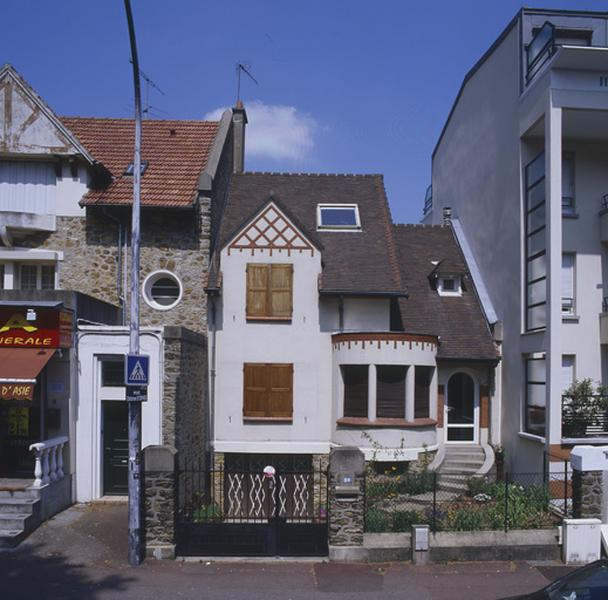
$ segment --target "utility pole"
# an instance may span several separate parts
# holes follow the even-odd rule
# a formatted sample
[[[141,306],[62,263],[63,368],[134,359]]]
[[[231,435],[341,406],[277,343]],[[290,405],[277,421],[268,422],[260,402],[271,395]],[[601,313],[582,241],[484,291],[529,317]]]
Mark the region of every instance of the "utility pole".
[[[131,245],[132,255],[130,296],[130,322],[129,355],[140,355],[139,324],[140,300],[139,278],[140,264],[140,190],[141,168],[141,103],[140,74],[134,26],[130,0],[124,0],[126,14],[128,25],[133,73],[135,114],[135,127],[133,173],[132,232]],[[129,542],[128,559],[131,566],[138,566],[142,560],[141,535],[141,485],[139,455],[141,448],[141,402],[129,398],[129,390],[127,387],[129,452],[128,484],[129,502],[128,506],[129,520],[128,528]]]

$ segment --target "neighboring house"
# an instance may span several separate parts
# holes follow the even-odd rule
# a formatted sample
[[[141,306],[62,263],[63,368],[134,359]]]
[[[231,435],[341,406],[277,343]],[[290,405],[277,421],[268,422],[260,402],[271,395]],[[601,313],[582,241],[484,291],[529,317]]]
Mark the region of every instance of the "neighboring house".
[[[485,449],[486,469],[493,463],[488,441],[498,439],[498,407],[494,407],[493,372],[499,356],[475,293],[474,285],[450,227],[393,226],[381,176],[247,173],[234,175],[207,286],[209,297],[210,391],[213,420],[212,441],[215,468],[229,472],[273,466],[286,470],[307,469],[325,464],[332,446],[358,446],[370,462],[416,462],[426,450],[439,466],[446,444],[480,444]]]
[[[573,443],[608,442],[608,424],[603,410],[589,397],[578,410],[563,393],[574,380],[590,378],[596,382],[608,382],[608,332],[602,299],[607,296],[606,247],[608,240],[606,197],[608,190],[608,41],[607,37],[608,13],[522,9],[466,76],[433,154],[432,196],[426,197],[424,223],[439,223],[451,214],[454,229],[467,256],[487,315],[497,337],[502,337],[502,439],[511,468],[520,471],[539,471],[549,458],[566,458]]]
[[[128,318],[130,267],[130,208],[132,189],[133,120],[58,117],[9,64],[0,69],[0,104],[3,121],[0,143],[0,308],[8,320],[0,324],[0,363],[13,366],[0,377],[5,382],[18,381],[35,349],[21,347],[24,331],[47,328],[47,324],[35,321],[51,310],[72,314],[73,332],[59,345],[52,340],[53,356],[27,377],[35,389],[32,401],[18,400],[13,391],[7,391],[0,402],[0,444],[22,448],[20,456],[0,462],[0,487],[7,477],[31,477],[34,455],[28,459],[28,445],[62,435],[69,439],[63,446],[64,472],[73,479],[71,499],[84,501],[110,494],[126,493],[125,429],[126,415],[123,380],[123,358],[128,349]],[[245,115],[243,108],[226,111],[219,122],[191,121],[144,121],[142,139],[142,189],[141,310],[142,350],[151,355],[151,382],[148,401],[143,408],[143,444],[171,443],[188,457],[204,457],[208,415],[205,410],[207,384],[206,297],[203,290],[214,233],[233,169],[242,169]],[[57,331],[67,322],[54,313],[48,317]],[[60,360],[71,364],[67,372],[51,367]],[[64,295],[64,290],[79,292],[76,296]],[[23,416],[17,428],[17,414]]]

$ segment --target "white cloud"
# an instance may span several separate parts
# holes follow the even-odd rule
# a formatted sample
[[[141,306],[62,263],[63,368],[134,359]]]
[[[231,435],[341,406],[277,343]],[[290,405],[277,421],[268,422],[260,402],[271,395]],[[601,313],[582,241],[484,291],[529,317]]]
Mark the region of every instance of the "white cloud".
[[[248,121],[246,136],[246,155],[253,158],[269,158],[277,160],[291,160],[296,161],[307,157],[315,146],[314,135],[318,125],[311,115],[298,111],[295,107],[282,105],[267,105],[257,99],[245,105]],[[208,120],[218,120],[226,108],[218,108],[206,114],[204,118]]]

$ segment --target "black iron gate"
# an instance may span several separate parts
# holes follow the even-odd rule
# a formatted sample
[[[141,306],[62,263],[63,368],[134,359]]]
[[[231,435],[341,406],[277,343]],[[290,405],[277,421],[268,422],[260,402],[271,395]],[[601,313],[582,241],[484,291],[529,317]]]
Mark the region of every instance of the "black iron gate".
[[[176,529],[177,552],[180,556],[327,556],[327,507],[328,492],[327,471],[311,461],[310,469],[294,471],[274,469],[235,470],[228,467],[214,470],[201,470],[187,466],[179,470],[178,515]]]

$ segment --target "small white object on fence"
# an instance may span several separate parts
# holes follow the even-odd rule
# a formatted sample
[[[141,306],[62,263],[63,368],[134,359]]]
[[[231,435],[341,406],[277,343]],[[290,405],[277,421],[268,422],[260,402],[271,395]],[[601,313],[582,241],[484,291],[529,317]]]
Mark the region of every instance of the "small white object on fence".
[[[63,436],[36,443],[30,445],[29,450],[35,452],[35,462],[34,473],[35,479],[33,485],[34,488],[39,488],[52,482],[60,480],[64,477],[63,464],[63,448],[68,442],[68,437]]]

